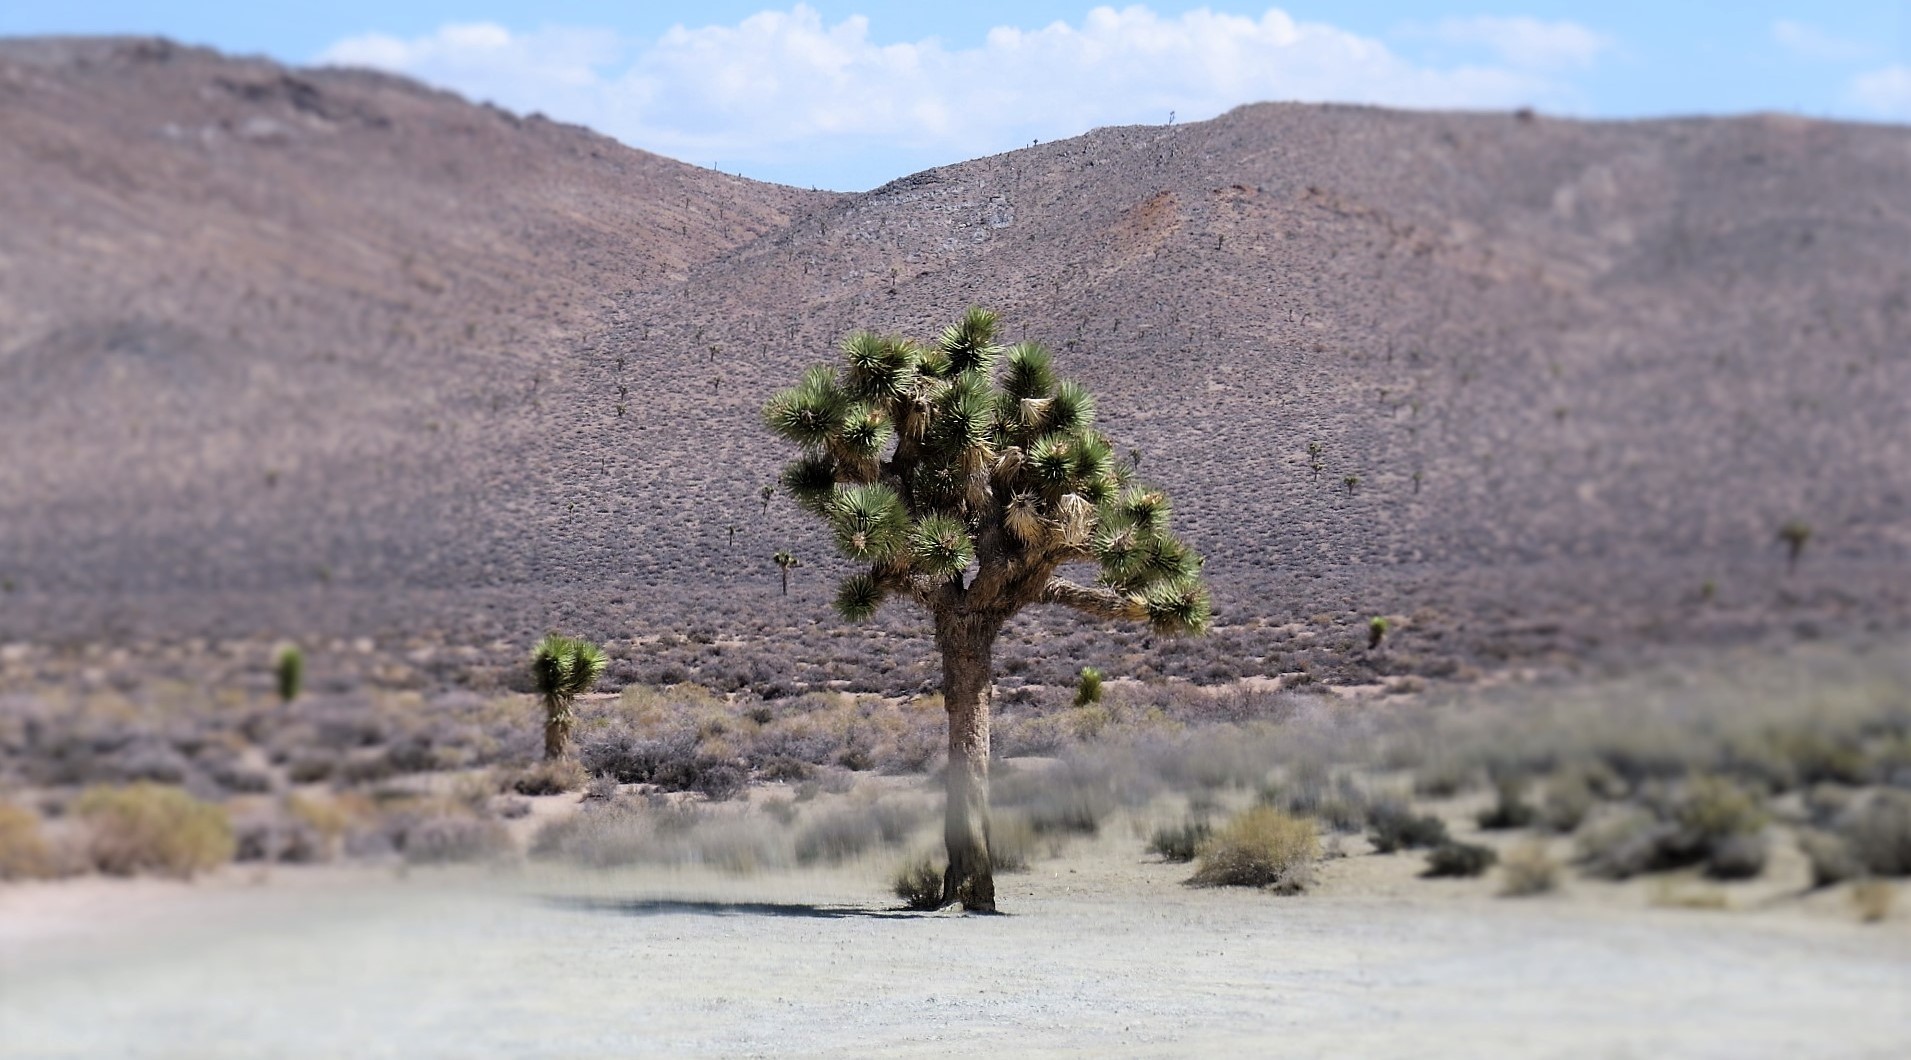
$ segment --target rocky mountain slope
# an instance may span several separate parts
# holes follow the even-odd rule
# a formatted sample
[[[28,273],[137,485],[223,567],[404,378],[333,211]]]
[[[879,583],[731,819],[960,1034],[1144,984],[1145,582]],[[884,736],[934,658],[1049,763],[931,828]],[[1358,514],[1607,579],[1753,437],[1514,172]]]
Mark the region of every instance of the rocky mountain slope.
[[[143,42],[28,42],[0,47],[0,210],[32,220],[0,235],[0,571],[16,585],[6,625],[171,619],[192,626],[424,626],[489,634],[563,624],[606,632],[817,621],[834,572],[825,538],[784,502],[757,500],[785,455],[756,424],[761,402],[855,326],[931,333],[972,302],[1000,309],[1012,337],[1044,338],[1102,400],[1102,424],[1177,496],[1177,521],[1206,556],[1225,628],[1267,639],[1310,615],[1387,613],[1496,657],[1832,622],[1902,624],[1911,601],[1911,129],[1766,116],[1617,123],[1263,104],[1192,126],[1119,128],[915,175],[859,196],[833,196],[745,183],[372,74],[281,69]],[[768,553],[787,546],[806,558],[790,602],[778,601]],[[1788,575],[1776,529],[1795,518],[1813,528],[1804,563]]]

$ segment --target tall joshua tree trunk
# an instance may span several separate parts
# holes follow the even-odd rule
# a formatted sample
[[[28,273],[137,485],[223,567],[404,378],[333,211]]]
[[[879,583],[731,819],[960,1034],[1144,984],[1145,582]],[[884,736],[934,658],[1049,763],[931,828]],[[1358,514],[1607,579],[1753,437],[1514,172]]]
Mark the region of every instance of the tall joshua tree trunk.
[[[949,758],[946,775],[945,842],[949,859],[942,896],[944,904],[959,903],[968,911],[995,912],[989,829],[989,774],[992,686],[992,648],[1000,623],[967,615],[943,613],[936,617],[936,641],[942,659],[943,687],[949,732]]]

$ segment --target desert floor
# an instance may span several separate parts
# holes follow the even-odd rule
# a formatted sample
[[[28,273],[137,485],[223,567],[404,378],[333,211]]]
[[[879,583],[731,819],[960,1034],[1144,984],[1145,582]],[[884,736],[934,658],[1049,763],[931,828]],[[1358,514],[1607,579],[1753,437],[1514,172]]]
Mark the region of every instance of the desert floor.
[[[17,1056],[334,1057],[905,1054],[1424,1056],[1901,1056],[1911,1038],[1911,921],[1902,907],[1884,924],[1862,925],[1829,893],[1801,899],[1781,882],[1723,891],[1694,880],[1617,885],[1568,880],[1561,893],[1530,899],[1495,898],[1493,880],[1418,880],[1419,856],[1360,854],[1323,863],[1319,888],[1300,897],[1183,887],[1189,867],[1149,861],[1132,829],[1113,828],[1001,882],[1002,917],[901,913],[883,885],[890,862],[876,858],[831,870],[730,875],[682,870],[591,872],[533,866],[512,870],[229,869],[193,884],[101,879],[0,889],[0,1051]],[[1682,888],[1725,897],[1726,910],[1669,908]]]

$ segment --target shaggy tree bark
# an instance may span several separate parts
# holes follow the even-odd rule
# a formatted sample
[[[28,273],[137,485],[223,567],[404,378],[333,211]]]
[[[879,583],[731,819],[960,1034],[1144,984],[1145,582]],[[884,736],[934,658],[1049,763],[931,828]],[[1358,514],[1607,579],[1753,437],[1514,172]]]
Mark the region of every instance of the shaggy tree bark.
[[[949,861],[944,880],[943,904],[959,903],[968,911],[995,912],[989,828],[989,773],[992,690],[992,648],[1001,623],[962,615],[937,614],[936,642],[942,658],[943,688],[949,733],[949,759],[946,774],[945,840]]]

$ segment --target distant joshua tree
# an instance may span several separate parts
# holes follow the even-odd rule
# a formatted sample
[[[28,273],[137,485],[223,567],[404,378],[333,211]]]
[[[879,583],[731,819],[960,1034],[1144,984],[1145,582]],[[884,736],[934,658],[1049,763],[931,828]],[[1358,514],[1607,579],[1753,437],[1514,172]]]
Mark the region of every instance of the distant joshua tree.
[[[762,502],[763,508],[763,514],[767,516],[767,510],[771,500],[775,494],[776,488],[774,485],[764,485],[759,491],[759,496]]]
[[[1357,475],[1349,474],[1343,478],[1343,482],[1351,497],[1361,482],[1361,478]]]
[[[740,527],[735,523],[729,523],[727,528],[729,539],[729,547],[733,548],[735,537]]]
[[[1379,647],[1390,628],[1390,622],[1383,616],[1375,616],[1368,622],[1368,633],[1369,637],[1368,650],[1373,651]]]
[[[988,784],[993,643],[1006,622],[1027,605],[1060,604],[1097,618],[1148,622],[1163,632],[1205,632],[1212,614],[1197,555],[1168,530],[1170,503],[1164,492],[1141,484],[1116,458],[1110,441],[1093,428],[1093,398],[1082,386],[1056,378],[1048,349],[1027,341],[1006,349],[996,345],[997,316],[972,308],[931,343],[861,331],[845,339],[839,364],[809,369],[797,386],[774,397],[764,411],[768,427],[803,450],[781,480],[793,499],[827,523],[843,556],[868,566],[841,584],[835,607],[852,622],[868,618],[890,597],[906,598],[930,614],[942,663],[942,690],[950,728],[944,839],[948,855],[941,902],[979,911],[995,909],[989,833]],[[1063,567],[1080,563],[1099,567],[1096,582],[1083,585],[1059,576]]]
[[[566,753],[575,718],[573,707],[576,696],[592,688],[609,661],[602,649],[589,641],[551,633],[534,648],[530,666],[536,690],[545,708],[544,747],[546,759],[559,759]]]
[[[277,654],[275,662],[275,676],[277,691],[281,702],[289,704],[299,696],[301,691],[304,666],[303,654],[297,646],[288,644],[282,647]]]
[[[782,583],[782,595],[787,596],[790,570],[801,565],[800,558],[787,551],[779,551],[772,556],[773,562],[781,569]]]
[[[1793,573],[1812,534],[1812,529],[1809,524],[1799,519],[1792,519],[1783,524],[1777,532],[1777,539],[1787,547],[1788,573]]]

